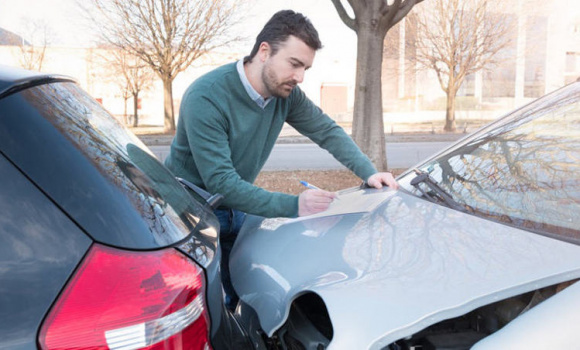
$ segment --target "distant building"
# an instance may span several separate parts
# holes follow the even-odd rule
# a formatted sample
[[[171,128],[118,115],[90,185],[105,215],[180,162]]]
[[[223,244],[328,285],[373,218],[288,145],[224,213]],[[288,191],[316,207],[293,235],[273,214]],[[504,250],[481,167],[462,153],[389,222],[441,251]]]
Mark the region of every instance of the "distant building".
[[[575,80],[580,76],[580,10],[578,0],[556,0],[548,2],[537,0],[516,0],[510,14],[519,22],[517,39],[505,55],[506,59],[502,65],[488,72],[481,72],[467,78],[458,94],[458,101],[466,108],[508,110]],[[409,69],[414,53],[413,37],[404,34],[404,20],[389,31],[388,36],[395,43],[386,47],[383,65],[383,103],[385,112],[401,111],[444,110],[444,95],[433,73],[419,72]],[[83,88],[123,122],[133,111],[133,101],[125,99],[123,89],[107,60],[113,53],[109,50],[94,48],[79,48],[47,47],[41,71],[67,75],[75,78]],[[339,121],[350,121],[354,97],[355,76],[354,72],[356,64],[350,56],[326,56],[324,51],[317,56],[315,70],[310,71],[301,87],[312,100]],[[220,65],[240,59],[247,53],[214,53],[203,56],[184,72],[179,74],[173,84],[174,107],[177,115],[183,92],[194,79]],[[163,87],[159,78],[155,75],[151,87],[141,92],[138,105],[141,124],[163,125]],[[29,44],[16,34],[0,29],[0,64],[21,66],[22,44]],[[418,6],[428,6],[427,1]]]
[[[507,3],[512,5],[507,14],[517,21],[517,32],[511,46],[500,54],[503,58],[502,63],[489,71],[481,71],[466,78],[458,94],[458,103],[465,102],[467,106],[480,108],[487,106],[503,109],[510,109],[543,95],[575,80],[580,76],[580,5],[577,0],[558,0],[549,2],[536,0],[518,0]],[[383,69],[383,102],[386,110],[401,109],[422,109],[444,104],[444,95],[433,72],[418,72],[413,69],[415,51],[414,38],[405,31],[406,22],[404,20],[389,31],[386,42],[391,45],[385,49]]]
[[[78,48],[56,47],[46,47],[44,62],[41,68],[43,72],[66,75],[75,79],[80,85],[84,89],[120,121],[126,123],[134,111],[134,105],[131,97],[127,98],[119,71],[111,64],[112,50],[97,48]],[[236,59],[235,55],[214,53],[200,57],[190,68],[183,72],[173,81],[173,96],[175,112],[178,113],[182,95],[189,84],[200,75],[226,62],[232,62]],[[163,125],[163,86],[161,81],[154,73],[150,86],[140,93],[137,105],[141,125]],[[17,67],[22,67],[21,58],[22,54],[19,45],[0,45],[0,64]]]
[[[12,46],[17,45],[28,44],[23,38],[16,34],[2,28],[0,28],[0,46]]]

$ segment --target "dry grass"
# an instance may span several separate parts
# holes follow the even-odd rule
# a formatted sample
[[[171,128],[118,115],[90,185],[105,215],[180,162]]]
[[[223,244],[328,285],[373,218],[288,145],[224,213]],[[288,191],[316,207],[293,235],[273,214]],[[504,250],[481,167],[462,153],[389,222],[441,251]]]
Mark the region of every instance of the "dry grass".
[[[304,180],[320,188],[330,191],[336,191],[347,188],[357,186],[361,184],[361,180],[349,171],[343,170],[328,170],[324,171],[304,170],[299,170],[295,171],[272,171],[260,173],[255,183],[258,186],[270,191],[280,192],[292,194],[298,194],[306,190],[298,181]],[[391,170],[395,176],[401,173],[402,169]]]

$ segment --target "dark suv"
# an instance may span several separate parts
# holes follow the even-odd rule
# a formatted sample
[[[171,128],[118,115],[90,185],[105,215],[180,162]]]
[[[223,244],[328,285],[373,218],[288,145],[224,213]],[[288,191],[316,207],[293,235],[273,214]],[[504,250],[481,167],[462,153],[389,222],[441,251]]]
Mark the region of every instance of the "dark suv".
[[[73,348],[150,349],[179,348],[190,349],[229,348],[236,349],[248,347],[247,338],[223,305],[219,266],[220,252],[217,237],[217,221],[208,203],[183,187],[134,135],[127,131],[72,80],[65,77],[37,74],[0,65],[0,349],[69,349]]]

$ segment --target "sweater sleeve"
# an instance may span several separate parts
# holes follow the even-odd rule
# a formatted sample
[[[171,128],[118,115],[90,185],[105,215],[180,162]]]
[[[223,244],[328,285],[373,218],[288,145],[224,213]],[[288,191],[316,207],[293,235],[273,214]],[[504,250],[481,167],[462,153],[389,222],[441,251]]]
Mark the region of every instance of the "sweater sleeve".
[[[202,96],[191,97],[190,95],[182,112],[187,120],[184,125],[190,149],[191,149],[194,163],[207,191],[222,194],[224,198],[223,205],[246,213],[268,217],[296,217],[298,213],[298,196],[266,191],[242,179],[232,163],[230,146],[228,140],[228,120],[216,105],[206,97]]]
[[[375,167],[370,160],[359,148],[348,134],[317,106],[305,96],[305,95],[299,88],[295,88],[295,90],[290,98],[292,98],[289,114],[286,121],[298,131],[329,152],[340,162],[360,178],[365,180],[377,172]]]

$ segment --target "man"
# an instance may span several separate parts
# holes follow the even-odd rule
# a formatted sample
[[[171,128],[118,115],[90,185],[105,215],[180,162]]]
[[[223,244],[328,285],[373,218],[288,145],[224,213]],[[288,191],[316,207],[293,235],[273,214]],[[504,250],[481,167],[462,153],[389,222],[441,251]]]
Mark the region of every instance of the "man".
[[[335,193],[314,189],[307,189],[298,196],[280,193],[269,192],[252,184],[266,161],[285,122],[327,150],[338,160],[370,185],[379,188],[386,185],[396,189],[398,185],[390,173],[379,173],[367,157],[363,154],[344,130],[310,101],[297,85],[303,81],[306,70],[312,66],[316,51],[322,47],[317,32],[309,20],[301,14],[288,10],[277,13],[269,20],[258,36],[250,55],[241,61],[220,67],[199,78],[187,89],[182,100],[177,130],[166,165],[175,174],[213,193],[221,193],[224,197],[223,206],[216,211],[220,224],[220,239],[224,256],[221,267],[227,267],[228,254],[246,213],[269,217],[290,217],[310,215],[326,210],[335,197]]]

